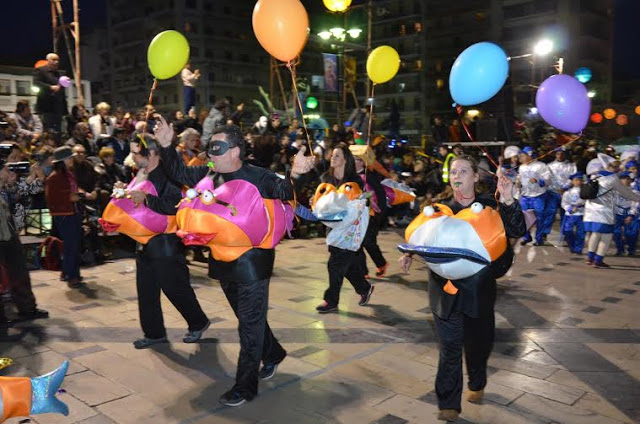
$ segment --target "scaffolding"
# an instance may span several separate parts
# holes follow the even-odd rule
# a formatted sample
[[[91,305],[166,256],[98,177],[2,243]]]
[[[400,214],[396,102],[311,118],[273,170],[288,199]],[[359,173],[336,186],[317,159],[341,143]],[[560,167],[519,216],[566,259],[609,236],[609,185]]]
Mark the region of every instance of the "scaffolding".
[[[79,13],[78,0],[73,0],[73,22],[69,23],[65,22],[62,4],[62,0],[50,0],[52,22],[53,40],[53,52],[58,54],[58,42],[61,34],[63,36],[73,75],[77,94],[77,104],[84,104],[84,97],[82,92],[81,73],[80,33]],[[72,51],[72,46],[69,34],[74,38],[74,51]]]

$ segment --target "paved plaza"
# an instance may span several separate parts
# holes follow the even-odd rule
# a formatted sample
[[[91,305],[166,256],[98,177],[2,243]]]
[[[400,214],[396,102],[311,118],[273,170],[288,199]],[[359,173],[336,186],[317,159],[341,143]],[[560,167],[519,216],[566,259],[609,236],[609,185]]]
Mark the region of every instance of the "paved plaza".
[[[269,323],[289,354],[272,380],[260,384],[260,396],[239,408],[220,407],[216,399],[232,386],[239,347],[235,319],[218,283],[207,278],[204,264],[191,265],[192,282],[201,304],[213,323],[199,344],[182,344],[185,322],[163,298],[165,320],[171,343],[147,350],[134,350],[132,341],[141,336],[138,322],[134,259],[123,259],[82,271],[88,286],[80,291],[68,289],[55,272],[36,271],[31,274],[39,306],[51,313],[51,319],[19,324],[0,336],[0,356],[12,357],[16,363],[0,372],[4,376],[34,376],[51,371],[67,358],[71,364],[59,398],[70,406],[70,416],[35,415],[30,422],[43,424],[246,423],[308,424],[333,423],[366,424],[436,423],[437,408],[434,387],[438,348],[428,301],[425,266],[417,263],[410,274],[402,274],[395,260],[400,256],[394,246],[402,240],[399,230],[382,232],[379,243],[391,263],[388,280],[371,280],[377,285],[369,305],[361,308],[352,287],[344,282],[339,314],[318,315],[314,310],[328,284],[326,265],[328,255],[324,238],[288,240],[278,247],[275,271],[270,288]],[[464,403],[460,423],[580,423],[607,424],[640,422],[640,259],[608,257],[612,270],[593,269],[562,247],[517,247],[517,262],[506,277],[500,280],[496,309],[497,339],[490,362],[491,372],[483,405]]]

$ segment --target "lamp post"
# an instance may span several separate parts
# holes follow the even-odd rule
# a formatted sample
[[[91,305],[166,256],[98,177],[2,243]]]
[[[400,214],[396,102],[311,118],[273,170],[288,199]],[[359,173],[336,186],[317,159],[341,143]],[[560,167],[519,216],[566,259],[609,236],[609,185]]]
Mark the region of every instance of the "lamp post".
[[[531,104],[535,105],[535,93],[537,87],[535,83],[535,73],[536,69],[535,64],[535,60],[536,56],[542,57],[550,54],[553,50],[554,45],[552,40],[548,39],[539,39],[533,47],[532,53],[515,56],[511,56],[508,60],[527,58],[529,63],[531,64],[531,82],[529,86],[531,91]],[[562,74],[564,61],[561,57],[556,66],[556,70]]]

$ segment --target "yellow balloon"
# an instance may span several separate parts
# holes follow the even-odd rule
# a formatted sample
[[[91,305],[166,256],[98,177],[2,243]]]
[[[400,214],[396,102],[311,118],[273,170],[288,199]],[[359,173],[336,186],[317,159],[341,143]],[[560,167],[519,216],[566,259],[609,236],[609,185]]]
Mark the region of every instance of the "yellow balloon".
[[[342,12],[346,10],[350,5],[352,1],[353,0],[323,0],[325,7],[329,10],[333,12]]]
[[[395,76],[399,69],[400,63],[400,59],[399,55],[395,49],[389,46],[380,46],[373,50],[370,54],[367,60],[366,68],[368,76],[374,83],[379,84],[384,83],[390,80]]]
[[[170,78],[178,74],[182,70],[189,60],[190,49],[188,41],[180,32],[173,30],[167,30],[156,35],[149,45],[147,55],[149,69],[154,77],[161,80]]]

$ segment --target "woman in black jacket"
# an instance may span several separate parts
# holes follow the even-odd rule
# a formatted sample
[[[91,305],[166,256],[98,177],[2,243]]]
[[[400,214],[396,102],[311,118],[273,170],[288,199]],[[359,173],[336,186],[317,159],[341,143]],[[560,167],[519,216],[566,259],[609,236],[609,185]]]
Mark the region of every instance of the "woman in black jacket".
[[[436,383],[436,391],[440,413],[438,418],[445,421],[454,421],[461,411],[461,400],[463,384],[462,369],[463,346],[469,379],[467,401],[478,402],[482,400],[487,380],[487,362],[493,346],[495,327],[494,307],[496,298],[496,279],[505,274],[513,261],[513,251],[509,242],[507,248],[505,253],[489,266],[469,277],[451,282],[459,289],[456,294],[449,294],[444,288],[448,281],[429,270],[429,298],[440,343],[440,352]],[[497,209],[503,222],[507,239],[516,239],[522,236],[526,230],[524,216],[518,202],[512,198],[513,183],[504,176],[499,176],[498,189],[500,196],[499,205],[493,196],[476,194],[476,184],[479,180],[477,161],[468,155],[460,155],[451,161],[450,180],[453,196],[439,202],[451,208],[454,214],[478,202],[484,206]],[[399,259],[402,267],[407,272],[411,263],[411,255],[405,255]]]
[[[360,297],[359,306],[366,306],[375,287],[365,279],[366,267],[366,260],[362,247],[356,252],[329,245],[330,256],[328,261],[329,287],[325,292],[324,301],[315,308],[320,313],[325,313],[337,311],[341,286],[345,277],[348,279]],[[331,165],[328,171],[321,175],[321,182],[333,184],[336,188],[345,183],[350,182],[356,183],[362,188],[364,183],[356,171],[354,157],[345,143],[339,143],[333,150],[331,158]]]

